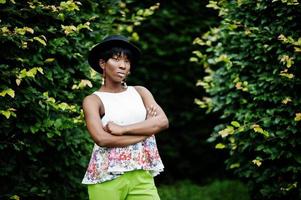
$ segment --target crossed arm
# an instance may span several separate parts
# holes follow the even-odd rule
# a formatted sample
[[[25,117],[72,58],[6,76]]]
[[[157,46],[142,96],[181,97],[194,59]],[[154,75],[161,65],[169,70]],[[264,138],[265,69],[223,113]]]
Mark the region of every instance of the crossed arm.
[[[164,112],[161,107],[157,104],[152,95],[146,88],[139,86],[135,86],[136,90],[138,91],[141,96],[145,106],[147,109],[147,117],[144,121],[137,123],[129,125],[121,126],[116,124],[112,122],[108,122],[106,126],[103,126],[99,116],[101,111],[102,104],[98,97],[94,95],[90,95],[85,98],[83,102],[83,107],[87,128],[94,142],[100,146],[111,147],[122,147],[137,143],[144,140],[148,137],[161,131],[168,128],[169,124],[168,120]]]

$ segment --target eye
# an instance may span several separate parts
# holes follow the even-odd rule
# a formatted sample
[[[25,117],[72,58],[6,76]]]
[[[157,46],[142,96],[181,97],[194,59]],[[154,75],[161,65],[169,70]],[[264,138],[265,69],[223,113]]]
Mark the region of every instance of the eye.
[[[112,58],[113,60],[118,61],[120,60],[119,57],[116,56]]]

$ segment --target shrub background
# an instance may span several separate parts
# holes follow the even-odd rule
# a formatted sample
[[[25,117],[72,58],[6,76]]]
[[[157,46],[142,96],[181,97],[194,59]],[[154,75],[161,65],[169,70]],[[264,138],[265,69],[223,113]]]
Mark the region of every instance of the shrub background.
[[[208,75],[201,79],[198,84],[207,90],[208,96],[196,101],[201,107],[207,107],[208,111],[220,113],[222,122],[215,127],[214,134],[208,139],[215,144],[216,149],[225,149],[229,154],[226,161],[227,167],[240,177],[248,182],[252,192],[253,199],[301,199],[300,178],[301,171],[300,146],[301,142],[300,129],[301,112],[300,107],[300,92],[301,81],[300,77],[301,29],[300,19],[301,13],[301,6],[299,2],[286,0],[262,1],[243,0],[245,1],[210,1],[208,6],[217,10],[222,20],[220,25],[212,29],[201,37],[195,39],[195,44],[200,44],[200,51],[195,51],[191,61],[201,63]]]
[[[1,21],[0,28],[0,99],[0,125],[1,129],[0,138],[0,198],[41,199],[87,199],[86,187],[80,184],[88,163],[93,143],[86,131],[81,106],[82,99],[100,84],[100,78],[88,65],[86,60],[88,49],[106,35],[116,33],[121,29],[142,21],[153,13],[154,8],[146,9],[140,9],[136,7],[133,13],[129,13],[124,2],[116,1],[54,1],[5,1],[0,1],[0,17]]]

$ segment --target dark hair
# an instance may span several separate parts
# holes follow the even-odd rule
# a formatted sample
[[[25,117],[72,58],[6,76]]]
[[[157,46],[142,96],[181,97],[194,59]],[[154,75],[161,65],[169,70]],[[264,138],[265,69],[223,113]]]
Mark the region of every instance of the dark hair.
[[[133,54],[131,50],[127,48],[123,47],[118,47],[114,46],[116,47],[112,47],[104,51],[100,54],[99,59],[103,59],[103,60],[107,61],[114,56],[118,56],[125,55],[128,59],[130,62],[132,66],[133,62]]]

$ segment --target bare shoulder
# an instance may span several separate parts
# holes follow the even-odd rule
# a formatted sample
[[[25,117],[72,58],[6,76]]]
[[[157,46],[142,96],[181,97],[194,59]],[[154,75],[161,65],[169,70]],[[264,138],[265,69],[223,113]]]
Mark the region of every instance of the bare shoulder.
[[[96,95],[92,94],[87,96],[83,99],[83,100],[82,104],[84,109],[87,109],[93,107],[91,108],[99,107],[97,108],[101,107],[102,103],[100,99],[100,97],[99,99]]]
[[[151,92],[145,87],[143,86],[134,86],[135,89],[139,92],[141,96],[150,95],[152,96]]]
[[[135,88],[142,98],[145,104],[155,104],[155,100],[152,94],[146,87],[142,86],[134,86],[134,88]]]

